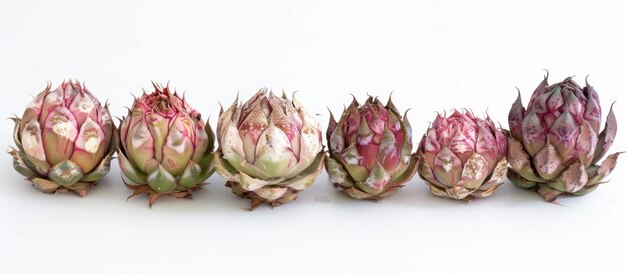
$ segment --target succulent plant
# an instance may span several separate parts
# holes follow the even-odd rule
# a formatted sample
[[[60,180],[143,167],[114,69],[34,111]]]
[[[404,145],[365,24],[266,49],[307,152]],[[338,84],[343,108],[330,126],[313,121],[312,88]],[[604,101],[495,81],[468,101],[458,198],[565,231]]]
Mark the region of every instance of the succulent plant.
[[[588,84],[583,89],[569,77],[563,81],[552,85],[548,85],[548,74],[534,92],[526,109],[522,105],[520,93],[510,110],[509,117],[510,134],[508,159],[511,164],[507,175],[511,181],[522,188],[534,189],[548,201],[553,202],[559,195],[584,195],[596,189],[603,180],[615,167],[619,153],[609,155],[601,164],[597,164],[608,151],[614,140],[617,129],[616,119],[611,106],[604,130],[600,131],[601,123],[601,108],[598,95],[594,88]]]
[[[28,178],[36,187],[45,192],[51,193],[73,191],[84,197],[90,188],[109,171],[111,158],[115,150],[115,128],[110,116],[107,105],[101,105],[97,98],[78,82],[70,80],[61,84],[57,89],[50,91],[50,84],[40,93],[33,100],[27,107],[21,119],[17,117],[11,118],[15,121],[14,140],[17,148],[12,148],[9,152],[13,157],[14,168],[21,174]]]
[[[488,116],[484,119],[477,118],[469,111],[460,112],[455,109],[450,116],[438,115],[420,142],[418,150],[419,156],[419,174],[425,181],[433,194],[437,196],[470,201],[474,198],[480,198],[490,196],[502,183],[506,176],[507,164],[507,140],[503,132],[495,127],[494,123]]]
[[[242,106],[237,100],[225,111],[220,112],[217,129],[217,136],[219,147],[215,154],[216,172],[227,180],[226,186],[230,187],[235,195],[252,200],[250,210],[265,202],[274,207],[296,199],[298,193],[313,184],[323,165],[324,158],[320,127],[317,118],[307,112],[297,100],[290,101],[285,95],[278,97],[266,89],[262,89]]]
[[[120,143],[118,153],[119,163],[125,185],[134,192],[129,198],[145,193],[148,197],[150,207],[159,198],[164,195],[180,198],[192,198],[192,192],[202,187],[206,179],[214,172],[213,157],[214,136],[209,123],[204,123],[199,112],[193,109],[185,100],[180,98],[176,92],[172,93],[169,87],[153,83],[155,91],[150,94],[144,93],[140,98],[136,98],[127,116],[123,118],[119,129]]]
[[[350,105],[343,113],[339,121],[337,123],[331,112],[327,135],[329,153],[326,159],[326,169],[334,186],[353,198],[377,200],[389,196],[414,176],[417,168],[417,157],[412,154],[412,138],[411,127],[406,115],[402,116],[389,98],[387,105],[383,105],[377,98],[370,96],[362,106],[354,99]]]

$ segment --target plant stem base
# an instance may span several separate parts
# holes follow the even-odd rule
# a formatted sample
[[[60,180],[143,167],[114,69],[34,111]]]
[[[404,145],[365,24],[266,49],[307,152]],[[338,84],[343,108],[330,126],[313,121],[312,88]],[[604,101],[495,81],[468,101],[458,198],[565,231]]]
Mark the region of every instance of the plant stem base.
[[[197,190],[201,188],[208,183],[200,183],[192,188],[176,190],[172,192],[166,193],[159,193],[155,191],[147,185],[136,185],[124,183],[128,189],[132,190],[133,192],[127,199],[127,200],[131,198],[142,194],[146,194],[148,198],[150,208],[160,197],[165,196],[169,196],[177,198],[192,199],[192,193]]]
[[[233,193],[242,198],[249,199],[251,200],[251,204],[248,210],[252,211],[260,205],[264,203],[268,203],[272,207],[280,206],[296,199],[298,195],[299,191],[289,188],[285,194],[281,197],[275,200],[269,200],[262,197],[251,191],[248,191],[242,188],[237,182],[233,181],[227,181],[225,186],[231,188]]]
[[[41,190],[46,193],[52,193],[57,194],[55,193],[73,192],[77,194],[82,197],[85,197],[87,194],[89,189],[98,184],[95,182],[78,182],[70,186],[64,186],[56,183],[50,180],[39,178],[32,178],[34,179],[29,179],[33,184],[37,188]]]

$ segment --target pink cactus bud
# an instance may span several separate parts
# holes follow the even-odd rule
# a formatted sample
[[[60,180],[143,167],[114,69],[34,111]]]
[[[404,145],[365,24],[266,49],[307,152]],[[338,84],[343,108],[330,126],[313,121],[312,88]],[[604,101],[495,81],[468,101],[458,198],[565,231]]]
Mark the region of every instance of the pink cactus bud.
[[[16,125],[14,135],[17,150],[11,150],[16,170],[33,181],[35,185],[45,192],[54,192],[71,190],[84,197],[89,188],[109,171],[109,163],[115,150],[115,142],[113,135],[115,129],[106,105],[102,105],[82,84],[70,80],[61,84],[57,89],[51,91],[49,86],[34,98],[25,111],[22,119],[14,118]]]
[[[499,129],[497,129],[489,116],[484,120],[476,117],[469,111],[461,112],[456,110],[449,116],[439,114],[424,135],[418,149],[420,157],[420,175],[430,187],[434,195],[451,198],[470,200],[476,197],[485,197],[491,195],[496,188],[502,184],[506,171],[507,140]],[[514,117],[516,121],[520,120]]]
[[[413,176],[416,170],[416,159],[411,153],[412,148],[411,137],[411,129],[406,117],[404,119],[390,100],[385,106],[376,98],[370,96],[362,106],[355,99],[344,112],[340,120],[336,122],[331,114],[327,135],[329,150],[326,168],[334,185],[353,198],[362,199],[379,199],[390,195]]]

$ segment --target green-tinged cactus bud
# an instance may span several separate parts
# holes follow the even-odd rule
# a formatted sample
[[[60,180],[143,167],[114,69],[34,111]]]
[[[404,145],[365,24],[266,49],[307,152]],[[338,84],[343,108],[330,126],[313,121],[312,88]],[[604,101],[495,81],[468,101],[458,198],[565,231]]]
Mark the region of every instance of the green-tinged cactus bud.
[[[213,155],[214,136],[209,124],[203,122],[200,113],[189,106],[186,101],[170,91],[169,86],[164,87],[153,83],[155,90],[151,95],[145,93],[135,101],[127,116],[122,119],[119,131],[120,140],[119,153],[119,161],[124,181],[127,187],[134,191],[131,197],[144,193],[148,194],[150,206],[162,195],[167,195],[179,198],[190,198],[193,191],[202,187],[204,181],[214,172]]]
[[[321,141],[321,131],[317,118],[307,112],[295,98],[292,102],[286,96],[278,97],[266,90],[261,90],[243,105],[236,100],[227,110],[220,113],[217,129],[217,136],[219,147],[215,155],[216,171],[227,180],[226,184],[238,196],[251,199],[251,210],[265,202],[275,206],[294,200],[299,192],[311,185],[319,174],[323,165],[323,147]]]

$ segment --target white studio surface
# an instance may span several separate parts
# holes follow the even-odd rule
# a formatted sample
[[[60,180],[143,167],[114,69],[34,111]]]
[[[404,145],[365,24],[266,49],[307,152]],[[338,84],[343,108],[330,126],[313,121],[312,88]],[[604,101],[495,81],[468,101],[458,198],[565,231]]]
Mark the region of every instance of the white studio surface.
[[[401,111],[408,109],[416,145],[437,111],[466,107],[481,115],[487,111],[494,120],[507,127],[507,114],[520,88],[525,105],[548,68],[551,84],[573,75],[582,86],[586,75],[599,93],[605,117],[613,100],[619,128],[612,152],[626,150],[626,89],[624,84],[626,57],[626,2],[609,1],[315,1],[0,1],[0,117],[20,115],[29,101],[51,81],[54,89],[63,79],[78,78],[102,101],[109,100],[112,115],[122,117],[142,88],[151,91],[151,79],[186,92],[187,100],[216,126],[220,104],[229,105],[238,93],[245,99],[262,87],[285,92],[299,91],[296,96],[310,111],[318,113],[324,131],[328,120],[327,106],[337,116],[355,95],[362,103],[368,93],[385,99],[393,91],[393,100]],[[538,194],[517,188],[508,181],[491,197],[469,203],[434,197],[417,175],[395,195],[379,202],[353,200],[333,189],[325,172],[295,202],[272,209],[264,205],[251,212],[244,210],[250,203],[233,195],[216,173],[208,181],[209,185],[194,194],[194,200],[161,199],[150,209],[144,196],[125,201],[131,192],[122,185],[116,159],[110,172],[84,199],[70,193],[51,195],[38,191],[13,170],[9,154],[0,158],[0,173],[3,179],[0,194],[0,273],[626,273],[623,262],[626,249],[626,159],[620,159],[609,183],[584,197],[558,199],[563,206],[545,203]],[[12,146],[12,120],[1,121],[0,149]]]

